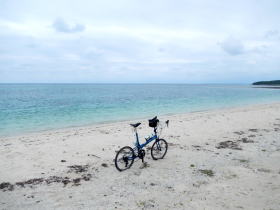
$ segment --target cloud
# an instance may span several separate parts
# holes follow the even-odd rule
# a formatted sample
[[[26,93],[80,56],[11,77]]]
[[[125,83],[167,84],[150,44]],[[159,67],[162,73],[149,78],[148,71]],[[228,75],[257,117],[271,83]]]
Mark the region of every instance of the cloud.
[[[266,32],[265,37],[265,38],[269,39],[273,39],[271,40],[275,39],[278,40],[276,39],[280,39],[280,34],[278,30],[270,30]]]
[[[64,21],[65,20],[61,18],[57,18],[53,23],[52,25],[54,29],[58,32],[71,33],[81,32],[85,30],[85,26],[81,24],[75,24],[74,26],[70,26],[69,24]]]
[[[189,83],[200,82],[238,82],[256,80],[258,76],[263,79],[270,74],[275,78],[280,77],[280,55],[279,0],[260,1],[252,0],[246,1],[238,0],[230,2],[195,0],[186,1],[178,0],[175,4],[168,0],[140,1],[123,0],[119,1],[109,1],[85,0],[84,4],[73,0],[47,1],[43,3],[35,0],[26,0],[16,4],[12,0],[0,5],[0,82],[162,82],[185,82]],[[64,10],[53,10],[53,5]],[[150,4],[148,8],[144,5]]]
[[[234,55],[239,55],[244,53],[244,47],[243,43],[239,40],[232,37],[229,37],[222,42],[218,43],[224,51],[231,55],[236,56]]]

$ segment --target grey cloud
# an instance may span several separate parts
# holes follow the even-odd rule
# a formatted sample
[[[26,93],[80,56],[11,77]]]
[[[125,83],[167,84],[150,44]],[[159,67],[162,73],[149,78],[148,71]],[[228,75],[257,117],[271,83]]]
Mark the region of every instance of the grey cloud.
[[[116,1],[102,1],[88,0],[83,4],[75,0],[48,1],[44,3],[34,0],[27,0],[17,4],[12,1],[4,1],[0,8],[0,82],[126,82],[157,82],[161,81],[172,82],[246,82],[271,75],[275,78],[280,76],[280,55],[279,0],[261,1],[250,0],[245,2],[240,0],[230,2],[194,0],[187,1],[179,0],[175,2],[164,0],[146,1],[132,1],[128,0]],[[73,10],[78,22],[73,22]],[[53,10],[53,5],[64,10]],[[45,20],[51,20],[47,29]],[[65,39],[56,34],[69,36]],[[225,37],[219,38],[220,44],[216,44],[217,37]],[[49,33],[49,29],[53,30],[57,34]],[[258,64],[252,70],[252,63]],[[238,39],[232,37],[227,35],[238,36]],[[181,32],[186,33],[186,37]]]
[[[73,26],[71,26],[67,23],[61,18],[57,18],[53,23],[52,25],[55,30],[59,32],[70,33],[72,33],[81,32],[85,30],[85,26],[81,24],[77,24]]]
[[[265,37],[265,38],[270,39],[280,39],[280,34],[278,30],[270,30],[266,32]]]
[[[232,37],[230,37],[226,39],[222,42],[218,43],[224,51],[231,55],[236,55],[243,54],[244,52],[244,47],[243,43],[239,40]]]

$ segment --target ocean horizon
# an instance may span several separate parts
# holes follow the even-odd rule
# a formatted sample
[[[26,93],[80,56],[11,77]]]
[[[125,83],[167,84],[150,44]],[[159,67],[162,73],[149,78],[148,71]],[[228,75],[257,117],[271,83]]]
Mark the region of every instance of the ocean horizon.
[[[1,83],[0,88],[0,136],[11,136],[33,132],[94,124],[117,121],[130,120],[142,118],[150,118],[157,115],[176,114],[246,105],[270,103],[280,101],[280,91],[276,89],[259,88],[255,88],[250,85],[242,84],[171,84],[163,83],[159,84],[151,83],[94,83],[16,83]]]

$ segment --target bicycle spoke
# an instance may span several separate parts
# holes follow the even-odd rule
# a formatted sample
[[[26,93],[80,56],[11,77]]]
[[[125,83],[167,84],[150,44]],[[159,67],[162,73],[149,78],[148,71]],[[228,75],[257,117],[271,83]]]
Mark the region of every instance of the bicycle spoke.
[[[165,155],[167,151],[167,144],[165,140],[161,139],[157,141],[153,144],[151,151],[152,157],[152,158],[156,160],[158,159],[162,159]]]
[[[115,164],[116,168],[120,171],[126,170],[126,169],[130,168],[134,161],[134,151],[129,147],[123,147],[117,154],[115,160]]]

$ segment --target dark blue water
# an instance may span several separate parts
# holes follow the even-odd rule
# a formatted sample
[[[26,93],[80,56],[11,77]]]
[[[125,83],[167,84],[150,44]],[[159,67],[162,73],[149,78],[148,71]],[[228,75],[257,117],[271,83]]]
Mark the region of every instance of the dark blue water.
[[[239,85],[199,85],[167,84],[0,84],[0,135],[3,136],[50,129],[85,125],[89,124],[146,117],[152,117],[156,115],[187,112],[218,108],[260,103],[267,103],[276,101],[280,101],[280,90],[274,89],[252,88],[251,86]]]

